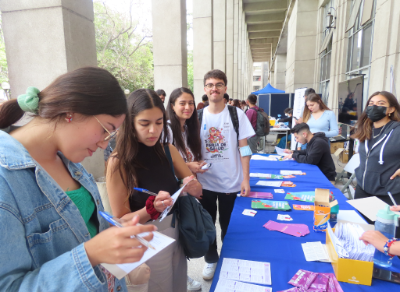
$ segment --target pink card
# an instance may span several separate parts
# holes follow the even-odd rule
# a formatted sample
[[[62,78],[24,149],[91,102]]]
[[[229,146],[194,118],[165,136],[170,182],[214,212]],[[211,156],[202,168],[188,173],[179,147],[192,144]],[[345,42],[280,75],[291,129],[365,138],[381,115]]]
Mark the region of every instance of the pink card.
[[[267,229],[273,231],[277,231],[297,237],[304,236],[310,233],[309,230],[308,226],[304,224],[296,224],[280,223],[270,220],[265,224],[262,226],[266,228]]]
[[[273,194],[269,192],[250,192],[248,196],[246,197],[254,198],[258,198],[273,199]]]

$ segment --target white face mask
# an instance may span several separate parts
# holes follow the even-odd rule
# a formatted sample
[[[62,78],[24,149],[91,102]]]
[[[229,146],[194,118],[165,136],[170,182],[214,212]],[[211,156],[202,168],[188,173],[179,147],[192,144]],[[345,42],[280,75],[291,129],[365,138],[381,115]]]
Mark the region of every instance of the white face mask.
[[[290,115],[286,114],[284,115],[287,117]]]

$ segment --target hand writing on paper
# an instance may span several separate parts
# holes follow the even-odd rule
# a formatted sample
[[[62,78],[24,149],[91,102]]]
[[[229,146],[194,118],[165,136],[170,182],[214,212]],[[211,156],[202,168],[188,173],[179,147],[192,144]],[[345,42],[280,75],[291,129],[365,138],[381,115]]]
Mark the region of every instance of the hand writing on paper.
[[[169,193],[164,191],[160,191],[156,197],[153,203],[154,208],[159,212],[160,212],[164,211],[167,207],[172,205],[172,199]]]
[[[241,196],[246,197],[249,195],[250,191],[250,187],[249,180],[244,179],[241,184]]]
[[[93,267],[101,263],[115,264],[130,263],[139,261],[142,257],[147,248],[136,239],[131,237],[131,236],[146,232],[156,231],[157,227],[153,225],[142,225],[136,226],[139,221],[139,216],[135,216],[130,222],[125,224],[123,228],[111,227],[101,232],[91,239],[83,244],[90,262]],[[153,240],[153,235],[151,232],[149,235],[143,238],[148,241]]]
[[[282,152],[290,154],[294,152],[293,151],[288,149],[284,149],[284,151]]]
[[[294,154],[291,154],[284,156],[283,160],[284,159],[292,159],[292,155]]]
[[[183,180],[183,184],[185,184],[188,182],[189,182],[182,191],[186,192],[195,197],[198,199],[201,199],[202,197],[202,188],[201,184],[196,180],[198,179],[192,179],[194,178],[193,174],[192,176],[187,177],[184,179]],[[190,181],[191,180],[193,181]]]
[[[385,244],[388,240],[381,232],[374,230],[370,230],[365,232],[364,232],[360,238],[366,245],[371,244],[377,249],[382,252],[384,252],[383,248]]]
[[[200,168],[207,164],[207,163],[203,161],[201,162],[190,162],[186,163],[186,164],[192,172],[193,173],[203,173],[207,171],[208,169],[203,170],[203,169]]]
[[[389,178],[392,180],[397,176],[400,176],[400,169],[399,169]]]

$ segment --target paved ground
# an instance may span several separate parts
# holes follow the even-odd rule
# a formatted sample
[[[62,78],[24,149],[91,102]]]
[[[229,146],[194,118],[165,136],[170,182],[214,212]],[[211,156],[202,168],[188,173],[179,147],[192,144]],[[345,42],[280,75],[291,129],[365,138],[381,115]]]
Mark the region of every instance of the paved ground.
[[[208,292],[210,289],[212,281],[204,281],[202,278],[202,272],[205,262],[203,258],[198,259],[191,259],[188,263],[188,275],[197,281],[202,282],[202,292]],[[333,155],[332,155],[336,168],[336,172],[338,173],[342,172],[343,168],[346,165],[342,163]],[[221,232],[219,224],[217,223],[217,241],[218,251],[220,252],[222,244],[221,245],[220,234]],[[271,152],[272,149],[274,149],[272,145],[267,144],[265,148],[266,152]],[[338,183],[338,184],[334,186],[340,190],[343,186],[346,180],[342,183]],[[216,221],[218,222],[218,216]]]

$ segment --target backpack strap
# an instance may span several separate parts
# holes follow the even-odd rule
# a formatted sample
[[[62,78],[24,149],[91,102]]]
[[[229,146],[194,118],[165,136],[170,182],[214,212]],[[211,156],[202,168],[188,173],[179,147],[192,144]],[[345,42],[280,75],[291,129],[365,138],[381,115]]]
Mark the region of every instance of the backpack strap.
[[[198,111],[197,109],[197,113],[200,126],[201,127],[203,115],[203,109],[199,109]]]
[[[239,140],[239,121],[237,113],[237,111],[236,107],[228,105],[228,108],[229,112],[233,125],[234,128],[237,134],[237,140]]]

